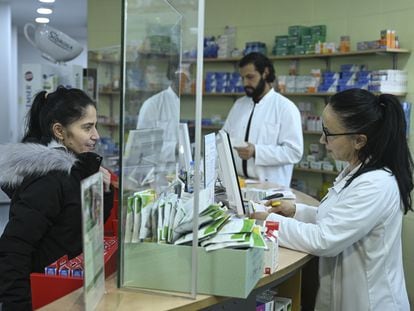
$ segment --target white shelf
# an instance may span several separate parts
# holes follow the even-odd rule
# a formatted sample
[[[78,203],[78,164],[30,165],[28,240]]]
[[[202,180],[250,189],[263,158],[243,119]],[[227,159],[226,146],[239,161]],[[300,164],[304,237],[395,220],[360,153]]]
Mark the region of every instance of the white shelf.
[[[386,49],[377,49],[357,51],[344,52],[340,52],[323,54],[309,54],[301,55],[271,56],[267,56],[271,60],[287,60],[308,59],[325,58],[338,57],[361,56],[379,54],[408,54],[411,52],[407,49],[394,49],[388,48]],[[204,62],[208,63],[209,62],[236,62],[240,61],[242,57],[232,57],[228,58],[205,58]],[[195,60],[190,59],[186,62],[194,62]]]

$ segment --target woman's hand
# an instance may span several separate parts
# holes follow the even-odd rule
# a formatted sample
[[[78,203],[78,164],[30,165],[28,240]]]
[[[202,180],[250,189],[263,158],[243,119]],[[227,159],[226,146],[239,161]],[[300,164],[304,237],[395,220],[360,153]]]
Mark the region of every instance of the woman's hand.
[[[265,205],[270,207],[268,211],[268,213],[274,213],[282,215],[288,217],[292,217],[295,215],[296,209],[295,200],[287,200],[273,199],[266,202]]]
[[[106,192],[110,191],[111,175],[109,171],[103,167],[101,166],[99,170],[102,173],[104,186],[104,191]]]

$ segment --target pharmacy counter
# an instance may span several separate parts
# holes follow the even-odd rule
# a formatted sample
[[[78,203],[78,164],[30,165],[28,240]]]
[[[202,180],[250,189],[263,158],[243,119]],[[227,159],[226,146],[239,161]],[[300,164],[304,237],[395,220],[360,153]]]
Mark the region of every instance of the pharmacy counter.
[[[230,303],[234,306],[234,304],[239,304],[245,306],[251,302],[249,298],[264,289],[269,288],[280,284],[287,280],[291,282],[285,287],[293,288],[293,292],[285,288],[286,293],[290,292],[296,304],[296,298],[300,297],[300,270],[302,266],[310,260],[312,256],[307,254],[282,248],[280,248],[279,257],[279,266],[277,270],[274,274],[262,278],[258,283],[255,289],[246,300],[242,299],[230,299],[225,297],[221,297],[205,295],[198,295],[195,300],[155,293],[120,289],[116,288],[116,275],[114,274],[106,280],[106,293],[96,310],[114,310],[121,311],[138,310],[142,311],[169,310],[198,310],[219,304],[224,305]],[[83,310],[83,289],[81,288],[68,295],[38,310],[46,311],[65,310],[71,311]]]
[[[293,310],[300,310],[301,268],[314,257],[304,253],[283,248],[280,248],[279,255],[279,265],[277,271],[271,275],[262,277],[250,295],[245,299],[239,299],[199,294],[195,300],[189,298],[173,296],[146,291],[135,291],[124,289],[120,289],[116,287],[116,275],[114,274],[106,280],[106,292],[97,309],[98,310],[114,310],[121,311],[138,310],[142,311],[146,310],[150,311],[161,310],[198,310],[202,309],[213,310],[217,309],[224,310],[228,308],[234,310],[255,310],[255,298],[257,294],[268,288],[278,287],[278,292],[280,296],[292,297],[293,303]],[[73,311],[83,310],[83,289],[81,288],[38,310],[46,311],[63,310]],[[318,204],[316,200],[302,193],[294,192],[297,196],[297,201],[312,204]]]

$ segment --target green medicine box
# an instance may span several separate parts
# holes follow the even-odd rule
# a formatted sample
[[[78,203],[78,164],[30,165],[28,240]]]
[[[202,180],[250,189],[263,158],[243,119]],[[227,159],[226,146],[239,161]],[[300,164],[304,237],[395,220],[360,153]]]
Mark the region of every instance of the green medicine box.
[[[131,244],[124,245],[124,262],[123,269],[124,281],[121,287],[136,287],[144,289],[184,292],[191,293],[191,247],[187,246],[147,243]],[[246,298],[263,275],[264,249],[250,248],[245,250],[228,248],[207,252],[202,247],[198,247],[198,266],[197,293],[240,298]]]

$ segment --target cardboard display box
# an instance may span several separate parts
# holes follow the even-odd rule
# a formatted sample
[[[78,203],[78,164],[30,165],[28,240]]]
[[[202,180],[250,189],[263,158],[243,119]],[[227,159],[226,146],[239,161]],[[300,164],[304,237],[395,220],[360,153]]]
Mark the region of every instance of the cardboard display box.
[[[153,243],[147,243],[133,244],[125,244],[124,251],[124,282],[122,286],[171,291],[186,292],[191,292],[191,246],[164,245]],[[238,249],[223,249],[207,252],[200,246],[198,252],[198,274],[197,293],[242,298],[246,298],[263,275],[264,249],[252,248],[246,250]]]
[[[63,296],[68,294],[77,289],[83,286],[83,278],[73,277],[67,277],[56,275],[48,275],[40,273],[32,273],[30,276],[32,299],[32,305],[33,309],[37,309],[54,301]],[[117,257],[116,255],[118,247],[118,243],[114,243],[107,251],[104,258],[105,268],[105,278],[111,275],[116,271],[117,265]],[[109,238],[105,237],[105,239],[115,239],[113,238]]]

